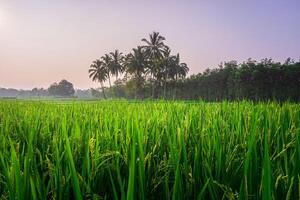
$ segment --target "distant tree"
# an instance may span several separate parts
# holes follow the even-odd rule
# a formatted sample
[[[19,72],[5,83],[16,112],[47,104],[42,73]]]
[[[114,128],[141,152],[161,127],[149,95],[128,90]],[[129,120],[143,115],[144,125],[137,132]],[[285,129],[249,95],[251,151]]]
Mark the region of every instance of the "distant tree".
[[[69,97],[74,95],[75,91],[72,83],[67,81],[68,80],[63,79],[57,84],[58,83],[53,83],[48,89],[49,94],[55,96],[64,96]]]
[[[114,87],[113,85],[115,94],[116,97],[120,97],[124,98],[126,97],[125,88],[126,81],[123,79],[124,80],[118,79],[114,82]]]
[[[90,89],[91,91],[92,96],[96,98],[100,98],[101,97],[101,93],[97,90],[92,88]]]
[[[149,59],[149,63],[147,72],[150,74],[153,80],[157,80],[153,82],[152,91],[152,97],[156,96],[155,95],[155,83],[158,84],[162,81],[159,80],[160,79],[162,74],[161,61],[160,61],[163,57],[165,52],[169,50],[169,48],[164,44],[165,38],[166,37],[161,36],[159,32],[154,32],[151,34],[149,34],[149,41],[145,38],[142,39],[142,42],[147,43],[141,48],[145,49],[145,52]]]
[[[164,53],[166,49],[166,45],[164,43],[165,37],[161,36],[159,32],[154,32],[151,34],[149,34],[149,40],[148,40],[145,38],[144,38],[141,40],[147,44],[141,47],[144,48],[151,59],[156,60],[154,59],[159,59],[163,57],[163,53]]]
[[[166,97],[166,90],[167,82],[170,78],[172,72],[174,68],[173,61],[173,56],[170,55],[171,51],[167,46],[166,49],[163,53],[163,55],[158,61],[157,59],[156,72],[156,82],[160,85],[158,86],[163,87],[163,95],[165,99]]]
[[[147,65],[147,58],[145,52],[142,47],[138,46],[138,47],[133,49],[133,52],[127,55],[125,60],[126,72],[132,75],[136,83],[136,98],[140,98],[141,92],[143,85],[144,80],[143,76],[145,73],[145,72]]]
[[[168,75],[175,83],[174,87],[173,98],[177,97],[176,96],[177,87],[176,83],[178,82],[178,79],[182,79],[186,77],[189,70],[189,69],[186,63],[181,63],[180,60],[179,52],[177,55],[172,57],[170,62],[170,66],[168,71]]]
[[[72,83],[67,81],[68,80],[61,80],[58,85],[59,87],[59,91],[62,96],[73,96],[75,92],[74,88]]]
[[[46,90],[42,88],[35,88],[37,87],[33,88],[30,92],[30,96],[47,96],[48,94],[47,90]]]
[[[186,63],[182,63],[180,62],[180,58],[179,54],[177,54],[174,60],[174,65],[176,69],[175,78],[175,79],[177,82],[178,78],[182,78],[182,79],[186,77],[189,70],[189,69]]]
[[[92,93],[91,89],[77,89],[76,88],[75,93],[74,95],[78,98],[90,98],[92,97]]]
[[[111,59],[109,67],[110,74],[116,76],[116,79],[118,79],[118,77],[124,70],[123,64],[124,60],[124,56],[123,55],[119,50],[115,50],[114,52],[110,52]]]
[[[105,54],[105,55],[101,57],[102,67],[104,67],[106,71],[107,75],[107,76],[109,83],[110,89],[111,87],[111,79],[112,71],[115,71],[113,70],[112,69],[112,59],[110,55],[109,54]]]
[[[93,81],[99,81],[102,89],[104,99],[105,98],[106,98],[104,86],[104,82],[107,80],[108,74],[108,69],[105,65],[101,60],[98,59],[94,61],[93,62],[90,66],[90,69],[88,70],[89,74],[89,78],[92,78]]]
[[[110,60],[109,70],[110,74],[116,77],[116,81],[118,79],[119,75],[123,73],[124,71],[124,65],[123,67],[124,58],[123,54],[117,50],[113,51],[115,52],[110,52],[111,62]],[[114,94],[115,97],[116,93],[116,88],[115,86],[112,90],[112,91]]]
[[[48,89],[48,91],[49,95],[54,96],[58,95],[59,91],[58,90],[58,84],[57,83],[53,83],[53,85],[52,83]]]

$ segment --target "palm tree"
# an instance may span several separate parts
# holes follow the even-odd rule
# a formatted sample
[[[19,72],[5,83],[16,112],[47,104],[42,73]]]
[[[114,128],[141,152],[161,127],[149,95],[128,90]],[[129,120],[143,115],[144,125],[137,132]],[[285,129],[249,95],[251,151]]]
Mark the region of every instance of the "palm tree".
[[[176,80],[177,82],[178,78],[185,78],[189,70],[189,69],[186,63],[180,63],[180,59],[179,52],[176,56],[174,62],[175,60],[175,65],[177,70],[175,71],[177,71],[176,76]]]
[[[151,59],[158,59],[162,57],[165,50],[165,46],[166,46],[164,43],[165,37],[161,36],[159,32],[154,32],[151,34],[149,34],[149,40],[148,40],[144,38],[141,40],[147,44],[141,48],[145,48],[147,52]]]
[[[118,78],[119,74],[121,74],[124,70],[123,64],[124,58],[124,57],[121,52],[118,51],[120,50],[115,50],[114,52],[110,52],[110,56],[111,58],[109,66],[109,70],[110,74],[116,76],[116,81]],[[113,89],[114,97],[115,95],[115,89]]]
[[[101,57],[101,60],[103,64],[104,68],[106,68],[108,80],[109,80],[109,85],[111,89],[111,81],[110,77],[111,73],[111,67],[112,59],[109,54],[105,54],[105,55]]]
[[[123,54],[117,50],[113,51],[115,52],[110,52],[111,60],[110,69],[110,73],[115,76],[117,80],[120,73],[121,74],[124,70],[124,68],[122,64],[123,64],[124,58]]]
[[[148,71],[154,80],[154,78],[159,78],[160,67],[158,66],[160,65],[159,60],[163,58],[163,54],[165,53],[166,49],[168,49],[164,43],[165,37],[161,36],[159,32],[154,32],[151,34],[149,34],[149,40],[148,40],[144,38],[141,40],[147,44],[141,47],[145,49],[147,55],[149,56],[150,65]],[[152,86],[152,95],[154,98],[155,88],[154,83]]]
[[[180,63],[180,59],[179,52],[177,55],[173,57],[173,65],[175,70],[172,70],[171,77],[173,77],[173,80],[175,80],[174,96],[173,99],[176,95],[177,83],[179,78],[185,78],[189,70],[189,69],[186,63]]]
[[[125,61],[126,73],[133,75],[136,80],[136,98],[141,96],[141,90],[143,83],[143,73],[144,75],[148,66],[147,56],[146,56],[145,52],[142,47],[138,46],[138,47],[133,49],[133,52],[127,55]]]
[[[163,52],[163,56],[159,61],[159,70],[157,76],[159,83],[162,82],[163,90],[164,99],[166,96],[166,91],[167,83],[168,79],[172,78],[172,72],[174,71],[173,62],[173,57],[175,56],[170,56],[171,50],[167,47],[166,46],[164,53]]]
[[[100,60],[98,59],[94,61],[93,62],[90,66],[90,69],[88,70],[89,74],[89,78],[92,78],[93,81],[99,81],[102,89],[104,99],[105,98],[106,98],[105,92],[104,91],[104,87],[103,83],[107,80],[108,74],[107,68],[105,67],[103,62]]]

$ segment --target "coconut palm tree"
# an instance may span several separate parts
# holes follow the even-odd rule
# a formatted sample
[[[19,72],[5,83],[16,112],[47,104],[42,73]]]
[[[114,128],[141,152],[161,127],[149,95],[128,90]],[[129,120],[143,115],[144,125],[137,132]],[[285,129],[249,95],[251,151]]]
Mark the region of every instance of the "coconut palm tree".
[[[94,61],[93,62],[90,66],[90,69],[88,70],[89,74],[89,78],[92,78],[93,81],[97,81],[100,82],[101,88],[102,88],[103,96],[105,99],[106,97],[104,89],[104,82],[107,80],[108,74],[107,68],[105,67],[103,62],[100,60],[98,59]]]
[[[109,54],[105,54],[105,55],[101,57],[101,60],[103,64],[103,67],[106,68],[108,80],[109,80],[109,85],[111,89],[111,67],[112,59]]]
[[[164,58],[163,57],[164,52],[165,54],[166,49],[168,49],[164,43],[165,39],[165,37],[161,36],[159,32],[154,32],[151,34],[149,34],[149,40],[148,40],[144,38],[141,40],[147,44],[141,47],[145,49],[147,55],[149,56],[149,67],[148,72],[154,80],[155,78],[158,79],[159,79],[161,69],[160,68],[161,62],[160,64],[160,59]],[[154,98],[155,90],[155,86],[153,82],[152,89],[152,95]]]
[[[176,67],[176,80],[177,82],[178,78],[185,78],[189,70],[189,69],[186,63],[180,63],[180,59],[179,52],[175,57],[174,63]]]
[[[165,46],[166,46],[164,43],[165,37],[161,36],[159,32],[154,32],[151,34],[149,34],[149,40],[148,40],[144,38],[141,40],[147,44],[141,48],[145,48],[147,52],[151,59],[158,59],[162,57],[165,50]]]
[[[189,69],[186,63],[180,63],[180,59],[179,52],[177,55],[173,57],[172,62],[173,67],[174,67],[171,71],[170,75],[175,81],[174,93],[174,97],[173,98],[177,97],[176,96],[177,83],[179,78],[181,79],[186,77],[187,73],[188,73]]]
[[[123,73],[124,69],[123,65],[124,57],[122,53],[117,50],[113,51],[115,52],[110,52],[110,54],[109,54],[111,58],[109,66],[109,70],[110,74],[116,77],[116,81],[121,73]],[[113,92],[115,96],[115,89],[113,89]]]
[[[148,66],[147,56],[145,53],[145,52],[142,47],[138,46],[138,47],[133,49],[133,52],[127,55],[124,64],[126,68],[126,73],[133,75],[136,80],[136,98],[141,96],[141,91],[144,79],[143,76],[145,73]]]
[[[170,56],[171,51],[170,50],[167,46],[163,54],[163,56],[159,61],[159,65],[157,73],[157,80],[163,88],[163,92],[164,98],[166,97],[166,93],[167,81],[173,77],[171,77],[173,70],[174,72],[173,61],[173,57],[175,56]]]
[[[120,50],[115,50],[114,52],[110,52],[111,59],[110,70],[109,68],[111,75],[117,76],[116,77],[117,80],[118,78],[118,77],[124,70],[123,64],[124,58],[123,54],[120,52],[118,51]]]

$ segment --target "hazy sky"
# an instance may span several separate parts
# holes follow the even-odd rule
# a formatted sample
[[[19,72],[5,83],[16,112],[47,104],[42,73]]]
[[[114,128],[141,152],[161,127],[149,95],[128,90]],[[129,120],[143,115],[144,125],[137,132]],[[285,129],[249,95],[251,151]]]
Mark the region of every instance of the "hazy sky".
[[[88,68],[93,60],[115,49],[127,53],[134,47],[141,44],[140,40],[154,30],[160,32],[167,39],[166,43],[171,47],[173,53],[180,53],[182,61],[187,63],[190,68],[190,73],[202,72],[206,67],[215,67],[222,61],[236,60],[243,61],[250,57],[256,59],[271,57],[279,62],[289,57],[300,59],[300,0],[193,0],[172,1],[162,0],[134,0],[100,0],[96,1],[88,0],[0,0],[0,87],[9,87],[29,89],[36,86],[41,87],[47,87],[52,83],[65,78],[74,83],[76,88],[86,88],[99,86],[88,78]]]

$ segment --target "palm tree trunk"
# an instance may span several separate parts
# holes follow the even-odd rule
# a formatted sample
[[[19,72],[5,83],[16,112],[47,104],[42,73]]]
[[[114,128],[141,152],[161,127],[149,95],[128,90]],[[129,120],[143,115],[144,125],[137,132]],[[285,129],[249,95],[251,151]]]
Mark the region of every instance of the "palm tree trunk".
[[[167,82],[168,81],[164,80],[164,99],[166,99],[166,88]]]
[[[158,81],[158,87],[159,85],[157,92],[156,90],[157,94],[156,92],[157,99],[158,97],[160,99],[163,92],[163,80],[160,78]]]
[[[135,99],[138,99],[138,86],[136,86],[135,95]]]
[[[154,99],[155,89],[155,83],[154,78],[154,74],[152,74],[152,99]]]
[[[101,81],[101,86],[104,99],[106,99],[106,97],[103,84]]]
[[[111,89],[111,84],[110,75],[108,75],[109,85],[109,95],[111,98],[111,92],[112,94]]]
[[[116,99],[116,88],[113,89],[114,96]],[[118,79],[118,75],[116,75],[116,80],[115,81],[119,80]]]
[[[175,82],[174,86],[173,99],[177,98],[176,97],[177,89],[177,83]]]
[[[176,74],[174,86],[173,99],[177,98],[176,97],[177,89],[177,83],[178,79]]]
[[[139,99],[141,98],[141,84],[142,86],[141,75],[139,74],[137,74],[136,87],[136,92],[135,96],[137,96],[134,98]]]
[[[111,84],[110,75],[108,77],[110,87],[111,89]]]

